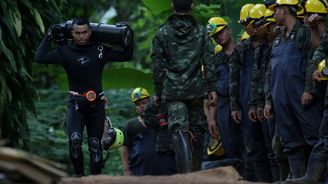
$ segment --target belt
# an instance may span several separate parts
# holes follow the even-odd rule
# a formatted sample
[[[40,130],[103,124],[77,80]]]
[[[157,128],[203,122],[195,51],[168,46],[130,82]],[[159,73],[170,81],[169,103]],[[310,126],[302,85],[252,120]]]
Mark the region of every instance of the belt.
[[[89,90],[83,93],[79,93],[74,91],[69,91],[69,95],[70,94],[75,97],[84,97],[87,101],[92,102],[93,102],[97,99],[99,99],[104,96],[104,92],[103,91],[97,94],[94,90]]]

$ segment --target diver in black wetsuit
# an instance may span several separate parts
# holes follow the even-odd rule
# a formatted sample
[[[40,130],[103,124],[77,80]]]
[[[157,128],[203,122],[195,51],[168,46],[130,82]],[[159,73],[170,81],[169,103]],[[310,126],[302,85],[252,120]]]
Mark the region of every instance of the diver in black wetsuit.
[[[76,18],[73,22],[73,28],[71,33],[73,37],[73,43],[57,47],[57,48],[49,51],[52,37],[51,28],[40,44],[36,54],[36,62],[44,64],[59,64],[65,69],[68,79],[70,93],[68,103],[68,119],[67,126],[69,142],[69,149],[70,157],[74,167],[75,176],[84,176],[83,155],[81,147],[82,143],[82,135],[84,127],[86,126],[88,137],[88,142],[90,157],[90,174],[100,174],[102,167],[102,157],[101,140],[104,128],[105,113],[102,86],[102,72],[105,64],[109,61],[126,61],[131,60],[133,53],[133,41],[121,51],[114,50],[99,43],[94,43],[90,40],[91,30],[89,20],[82,18]]]

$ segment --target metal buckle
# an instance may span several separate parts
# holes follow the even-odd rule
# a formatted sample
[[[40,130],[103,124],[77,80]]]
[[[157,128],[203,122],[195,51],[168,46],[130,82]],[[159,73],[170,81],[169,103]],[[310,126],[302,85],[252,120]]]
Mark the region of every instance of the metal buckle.
[[[89,91],[82,95],[85,97],[86,97],[87,100],[91,102],[95,100],[96,100],[97,96],[96,92],[92,90]]]

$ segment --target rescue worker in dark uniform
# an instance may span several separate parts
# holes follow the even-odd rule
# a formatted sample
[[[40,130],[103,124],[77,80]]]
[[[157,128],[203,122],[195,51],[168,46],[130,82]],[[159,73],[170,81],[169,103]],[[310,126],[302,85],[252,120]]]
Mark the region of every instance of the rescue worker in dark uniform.
[[[262,64],[262,68],[258,68],[255,64],[253,71],[252,87],[251,96],[251,100],[250,104],[257,104],[257,118],[261,120],[266,121],[268,127],[262,131],[267,131],[267,135],[269,135],[269,144],[268,151],[270,162],[271,169],[273,176],[274,181],[278,180],[283,181],[288,177],[289,173],[289,166],[287,156],[283,152],[279,137],[279,130],[278,130],[275,116],[272,115],[272,101],[270,91],[271,83],[269,74],[268,70],[270,70],[271,49],[273,41],[279,32],[280,27],[276,23],[275,19],[273,17],[273,11],[267,9],[265,14],[264,23],[263,20],[259,20],[259,23],[263,23],[267,30],[266,32],[265,39],[267,47],[260,52],[260,48],[255,51],[256,55],[255,60],[260,59]],[[275,4],[275,0],[269,0],[265,2],[266,7],[269,8]],[[263,115],[264,117],[267,120],[263,120]],[[271,112],[267,112],[268,109]],[[278,164],[278,167],[275,165]]]
[[[242,132],[246,155],[245,158],[245,167],[244,176],[246,180],[253,181],[265,181],[270,182],[272,179],[270,172],[269,164],[267,160],[267,154],[263,139],[261,124],[252,122],[251,121],[248,116],[250,95],[250,89],[254,57],[254,50],[263,44],[263,35],[257,33],[255,29],[250,26],[249,13],[254,6],[252,6],[247,13],[246,19],[242,21],[238,21],[245,27],[245,29],[250,36],[251,37],[237,45],[231,57],[229,66],[230,70],[229,87],[231,110],[231,115],[236,124],[240,124]],[[251,174],[253,169],[255,177]],[[248,5],[244,5],[243,9]],[[255,5],[258,7],[263,5]]]
[[[216,78],[214,62],[212,58],[214,49],[205,27],[197,23],[196,19],[191,14],[193,5],[192,0],[172,0],[172,6],[174,14],[169,17],[163,26],[160,27],[156,33],[152,45],[153,77],[156,95],[155,98],[155,104],[160,100],[166,102],[168,110],[168,125],[173,137],[173,144],[175,149],[177,169],[179,173],[184,173],[199,170],[201,167],[204,142],[204,134],[207,123],[203,108],[204,96],[209,96],[209,105],[215,105],[217,99],[215,87]],[[204,65],[205,79],[203,79],[201,69]]]
[[[217,80],[216,85],[216,91],[218,96],[218,100],[216,108],[216,123],[219,128],[220,135],[224,150],[225,150],[224,159],[226,164],[234,166],[238,170],[241,175],[242,173],[242,160],[243,144],[241,136],[240,127],[235,123],[233,121],[230,115],[231,113],[230,109],[229,92],[229,61],[233,51],[236,45],[232,37],[232,31],[229,27],[227,21],[220,17],[214,17],[208,20],[207,29],[209,34],[221,48],[220,50],[216,52],[214,58],[216,65]]]
[[[121,51],[114,50],[99,43],[95,43],[90,40],[91,33],[90,24],[88,20],[84,18],[78,18],[73,20],[73,28],[71,33],[73,37],[73,43],[65,45],[60,45],[54,50],[49,51],[52,37],[52,30],[50,29],[37,50],[36,57],[36,62],[44,64],[60,64],[65,70],[68,78],[70,94],[68,102],[68,117],[67,126],[69,142],[69,152],[76,176],[81,176],[85,175],[84,170],[82,149],[81,149],[84,125],[86,126],[88,137],[88,142],[90,157],[90,174],[100,174],[102,169],[102,157],[101,140],[104,128],[105,112],[104,102],[102,99],[103,93],[101,79],[103,68],[107,61],[126,61],[131,60],[133,53],[133,44],[131,44]]]
[[[325,138],[328,134],[327,118],[325,117],[325,113],[323,113],[323,118],[321,122],[319,133],[319,141],[314,147],[310,155],[305,175],[303,177],[290,180],[288,183],[301,184],[312,184],[323,182],[326,169],[326,165],[328,157],[328,153],[325,149]],[[311,29],[311,36],[312,48],[315,49],[318,47],[321,38],[326,28],[325,18],[328,13],[327,9],[327,5],[328,5],[326,0],[306,0],[304,6],[306,11],[305,22]],[[324,102],[324,97],[326,92],[327,84],[326,80],[316,80],[316,86],[320,88],[319,94],[322,99],[321,101]],[[307,62],[307,77],[311,78],[312,73],[311,68],[312,62]],[[312,58],[316,58],[315,54]],[[315,69],[318,66],[314,66]]]
[[[321,117],[321,104],[316,95],[317,93],[313,86],[312,80],[307,78],[305,72],[308,59],[311,55],[311,37],[309,28],[302,24],[297,18],[297,12],[300,8],[298,0],[277,0],[273,7],[274,11],[274,17],[279,25],[284,26],[284,28],[274,41],[272,46],[271,57],[271,85],[273,105],[275,109],[276,121],[279,131],[280,138],[283,150],[287,155],[290,167],[292,178],[298,178],[304,176],[306,169],[306,161],[308,158],[308,153],[318,141],[318,133]]]
[[[127,122],[124,129],[124,137],[125,139],[122,147],[121,148],[121,158],[125,175],[135,175],[139,176],[146,175],[154,175],[154,173],[159,172],[155,168],[155,164],[159,164],[156,159],[155,144],[156,135],[155,137],[155,131],[147,126],[144,119],[147,106],[149,102],[149,98],[150,96],[146,89],[138,87],[139,88],[135,88],[131,94],[131,101],[135,104],[136,110],[138,117],[132,119]]]
[[[260,123],[262,130],[263,135],[266,148],[267,148],[272,177],[274,182],[280,180],[279,167],[277,163],[275,155],[272,148],[272,141],[274,136],[275,130],[275,123],[273,119],[265,119],[264,115],[265,97],[264,90],[265,76],[265,72],[268,67],[271,50],[271,44],[273,40],[277,34],[275,21],[273,17],[273,12],[267,9],[266,6],[261,4],[256,7],[252,8],[249,17],[251,21],[251,26],[256,29],[257,33],[263,35],[263,41],[260,46],[257,47],[254,52],[254,60],[251,85],[251,95],[249,103],[250,108],[249,113],[249,118],[255,123]]]

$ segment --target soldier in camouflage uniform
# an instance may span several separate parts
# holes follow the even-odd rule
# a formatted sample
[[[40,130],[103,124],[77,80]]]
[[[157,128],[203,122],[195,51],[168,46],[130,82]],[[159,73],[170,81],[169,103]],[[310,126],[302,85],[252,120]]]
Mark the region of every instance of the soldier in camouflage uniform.
[[[326,109],[323,114],[323,118],[321,122],[319,133],[319,141],[314,147],[310,155],[307,168],[306,173],[303,177],[295,179],[289,181],[289,183],[302,184],[317,183],[322,182],[324,174],[326,169],[327,156],[327,150],[325,150],[325,142],[327,142],[327,138],[328,132],[328,118]],[[325,20],[325,16],[328,14],[327,7],[328,4],[326,0],[307,0],[303,3],[305,3],[306,14],[305,19],[305,23],[308,24],[311,29],[311,34],[312,46],[315,50],[319,44],[320,37],[322,36],[326,27]],[[307,63],[307,76],[311,77],[312,74],[311,65],[313,65],[313,68],[316,68],[318,61],[326,57],[326,53],[320,57],[320,52],[323,45],[321,45],[317,52],[316,51],[314,55],[312,61]],[[325,81],[318,80],[318,83],[316,83],[316,87],[319,87],[320,91],[320,97],[322,97],[322,101],[325,101],[325,106],[327,106],[327,102],[324,98],[327,85],[327,82]],[[318,79],[317,77],[313,79]]]
[[[206,126],[206,118],[204,114],[203,103],[205,95],[209,95],[209,105],[215,105],[217,100],[215,85],[216,80],[215,67],[213,60],[213,53],[214,49],[207,32],[206,28],[197,23],[194,17],[191,16],[192,4],[192,0],[173,0],[172,3],[174,14],[169,17],[163,26],[160,27],[155,36],[152,43],[153,77],[156,95],[155,101],[161,100],[167,102],[168,114],[168,125],[172,134],[176,157],[177,167],[178,172],[182,173],[199,170],[201,167],[204,133]],[[201,67],[203,64],[205,72],[205,79],[202,78]],[[215,125],[209,128],[215,128]]]
[[[244,174],[246,179],[254,182],[254,180],[248,167],[250,166],[255,172],[256,177],[255,181],[262,181],[271,182],[272,178],[270,171],[269,164],[267,160],[267,154],[263,138],[261,123],[252,123],[248,117],[249,107],[248,103],[250,99],[250,87],[253,67],[254,55],[254,51],[256,47],[261,47],[263,43],[264,32],[256,32],[256,30],[250,26],[249,18],[250,14],[245,21],[238,21],[244,25],[247,32],[250,36],[246,41],[238,43],[232,55],[229,66],[230,68],[230,79],[229,87],[231,110],[231,115],[235,122],[241,126],[246,154],[245,162],[245,169]],[[256,9],[260,6],[265,6],[263,5],[256,5],[250,9],[256,8]],[[251,9],[248,13],[251,14]]]
[[[216,109],[216,122],[219,129],[220,135],[225,153],[225,160],[227,164],[232,165],[242,174],[242,161],[243,143],[241,137],[240,126],[234,123],[230,115],[231,111],[230,109],[229,92],[229,61],[233,51],[236,45],[232,37],[232,31],[225,20],[220,17],[212,17],[208,22],[207,29],[210,35],[221,47],[220,51],[215,53],[216,73],[218,79],[216,83],[216,90],[218,97],[218,103]]]
[[[301,177],[305,174],[306,168],[306,161],[308,157],[306,153],[308,146],[311,150],[318,140],[318,133],[321,117],[321,105],[319,100],[315,98],[316,91],[313,87],[311,80],[306,79],[305,73],[307,61],[311,53],[311,38],[309,28],[301,24],[297,18],[297,12],[299,8],[299,4],[298,0],[277,0],[273,8],[275,12],[274,17],[279,25],[284,26],[284,30],[280,33],[274,41],[272,46],[271,57],[271,75],[272,97],[280,138],[284,153],[286,153],[288,158],[292,177],[297,178]]]

